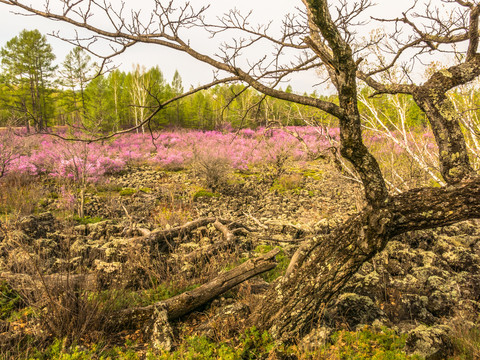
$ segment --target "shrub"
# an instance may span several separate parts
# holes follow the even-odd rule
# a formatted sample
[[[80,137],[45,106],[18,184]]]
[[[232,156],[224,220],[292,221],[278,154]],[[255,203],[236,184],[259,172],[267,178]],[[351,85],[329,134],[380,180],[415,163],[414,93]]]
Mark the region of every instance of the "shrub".
[[[455,324],[453,330],[452,339],[454,346],[455,359],[459,359],[472,360],[480,358],[480,328],[478,325],[472,326],[464,325],[469,323],[465,321],[465,324]]]
[[[15,135],[13,131],[9,130],[0,130],[0,178],[6,175],[11,169],[13,164],[22,154],[27,149],[25,145],[21,138]]]
[[[231,166],[229,160],[225,158],[212,156],[200,156],[202,157],[197,157],[193,163],[193,167],[196,173],[203,181],[205,186],[209,188],[213,191],[226,187],[228,183],[228,178],[231,171]]]
[[[274,191],[282,192],[301,189],[300,188],[302,187],[303,177],[302,175],[295,173],[296,174],[284,175],[280,176],[280,178],[276,179],[271,187],[271,190]]]
[[[191,210],[189,204],[185,204],[178,202],[174,203],[165,203],[161,204],[155,208],[152,212],[152,219],[155,224],[161,227],[168,225],[173,226],[176,224],[181,224],[191,220],[192,216]]]

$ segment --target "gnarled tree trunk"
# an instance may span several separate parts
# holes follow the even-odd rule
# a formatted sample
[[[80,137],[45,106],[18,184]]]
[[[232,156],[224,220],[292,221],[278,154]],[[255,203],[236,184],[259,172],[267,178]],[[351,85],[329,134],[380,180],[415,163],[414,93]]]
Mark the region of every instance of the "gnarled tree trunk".
[[[338,115],[340,126],[341,152],[352,164],[362,180],[368,205],[363,211],[352,217],[330,235],[303,246],[293,259],[299,263],[289,266],[288,274],[266,295],[265,300],[253,314],[253,323],[259,328],[269,330],[274,337],[283,341],[303,336],[321,316],[322,310],[362,265],[385,247],[390,239],[404,232],[440,226],[480,216],[480,178],[474,176],[469,163],[464,140],[456,117],[449,110],[444,92],[458,85],[469,81],[480,74],[479,57],[470,53],[465,63],[436,73],[422,86],[384,86],[357,71],[357,64],[354,60],[352,50],[330,16],[328,0],[303,0],[307,10],[310,35],[306,42],[326,65],[331,79],[337,90],[339,103],[344,112]],[[401,92],[411,94],[425,111],[432,125],[441,154],[442,174],[449,187],[439,189],[431,188],[418,189],[393,197],[389,196],[379,167],[375,159],[363,143],[357,97],[357,75],[362,78],[373,87],[377,86],[381,92]]]
[[[355,273],[362,264],[384,249],[388,242],[397,235],[410,231],[449,225],[462,220],[480,217],[480,176],[449,188],[426,188],[411,191],[391,198],[381,207],[367,207],[359,214],[352,217],[343,225],[329,235],[315,240],[300,249],[301,254],[297,254],[298,262],[290,274],[279,280],[266,295],[253,314],[251,320],[258,328],[268,330],[278,340],[289,341],[305,334],[315,325],[322,315],[322,311]]]

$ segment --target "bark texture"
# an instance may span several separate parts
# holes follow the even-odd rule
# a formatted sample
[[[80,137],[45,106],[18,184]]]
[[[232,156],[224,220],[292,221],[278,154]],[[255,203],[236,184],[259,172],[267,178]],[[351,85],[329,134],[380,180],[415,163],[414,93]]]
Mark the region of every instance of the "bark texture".
[[[453,105],[446,95],[447,91],[462,84],[466,84],[480,75],[480,54],[471,54],[466,62],[437,72],[431,76],[429,80],[421,86],[416,87],[412,94],[417,103],[427,116],[432,127],[439,150],[440,170],[443,177],[447,183],[452,184],[462,180],[464,178],[473,175],[473,171],[470,165],[466,144],[459,122],[459,118],[463,114],[458,114],[455,110]],[[479,46],[475,42],[475,47]]]
[[[311,36],[307,38],[306,42],[310,47],[325,63],[331,79],[337,90],[339,103],[344,112],[337,115],[340,123],[340,151],[343,157],[350,161],[359,175],[363,183],[367,202],[372,205],[380,205],[389,195],[378,163],[363,142],[360,115],[357,98],[357,65],[353,58],[353,53],[351,48],[345,40],[331,17],[327,0],[302,0],[307,7],[308,21]]]

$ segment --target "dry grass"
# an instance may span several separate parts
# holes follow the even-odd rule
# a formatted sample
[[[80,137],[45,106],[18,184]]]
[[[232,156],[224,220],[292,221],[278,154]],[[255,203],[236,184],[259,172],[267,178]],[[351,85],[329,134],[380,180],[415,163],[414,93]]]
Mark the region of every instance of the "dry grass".
[[[22,216],[32,214],[38,207],[42,198],[45,196],[45,188],[40,179],[31,177],[26,175],[10,174],[0,180],[0,214],[2,215],[9,214],[18,216]]]

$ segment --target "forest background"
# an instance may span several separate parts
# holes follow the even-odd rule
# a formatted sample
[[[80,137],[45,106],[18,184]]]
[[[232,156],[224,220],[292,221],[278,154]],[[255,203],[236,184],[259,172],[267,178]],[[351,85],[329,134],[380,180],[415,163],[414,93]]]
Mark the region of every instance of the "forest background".
[[[104,132],[128,129],[141,123],[159,103],[188,91],[182,84],[181,69],[175,73],[171,81],[165,78],[159,66],[147,68],[139,64],[133,65],[131,71],[127,72],[114,69],[102,74],[99,67],[83,49],[74,47],[59,66],[54,64],[56,56],[46,37],[37,30],[24,30],[2,47],[1,53],[0,96],[0,127],[23,126],[41,131],[53,126],[75,125]],[[254,128],[276,123],[295,126],[309,124],[321,124],[331,126],[335,124],[333,117],[313,108],[266,96],[242,84],[221,84],[175,102],[154,116],[151,123],[154,130],[167,126],[202,129],[219,129],[228,124],[234,128]],[[408,116],[408,125],[426,127],[425,116],[411,98],[405,97]],[[386,118],[398,118],[397,108],[385,98],[367,100],[377,108],[381,108]],[[331,101],[335,96],[321,96],[313,92],[311,96]],[[369,92],[365,87],[361,92],[366,100]],[[286,85],[286,92],[293,92],[292,86]]]

